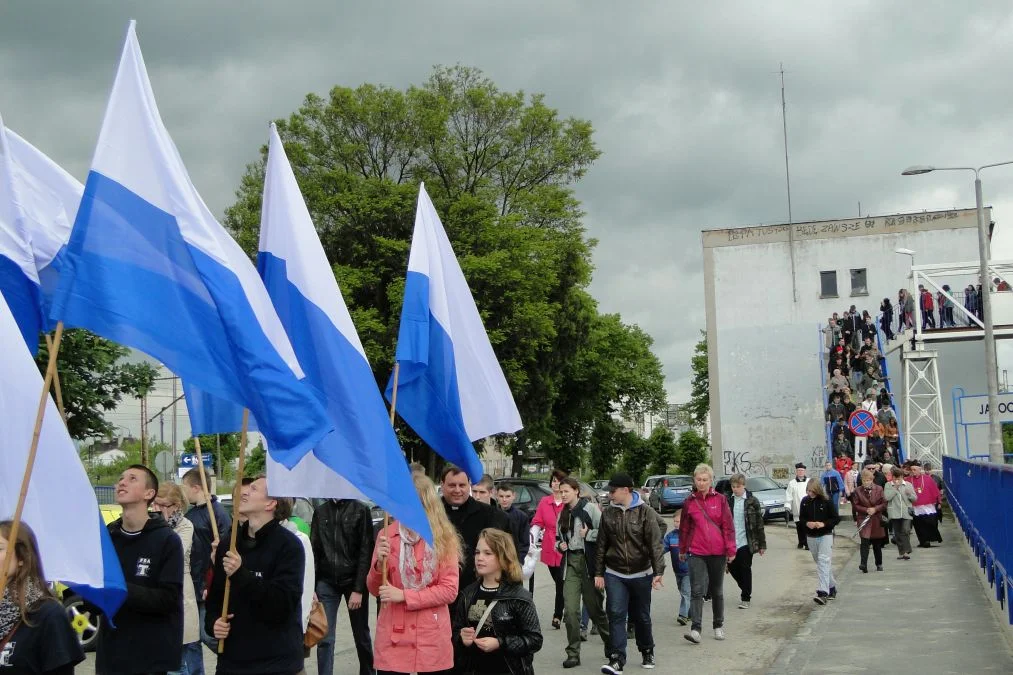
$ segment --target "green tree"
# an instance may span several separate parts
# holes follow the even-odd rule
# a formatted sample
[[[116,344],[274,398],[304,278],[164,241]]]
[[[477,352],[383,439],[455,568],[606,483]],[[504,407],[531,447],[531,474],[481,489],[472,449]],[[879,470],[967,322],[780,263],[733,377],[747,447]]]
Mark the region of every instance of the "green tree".
[[[676,459],[680,472],[684,474],[692,474],[695,468],[699,464],[707,462],[709,453],[707,441],[695,430],[690,429],[681,434],[678,440],[676,448]]]
[[[202,455],[211,455],[215,457],[215,465],[218,477],[224,478],[225,469],[232,466],[238,456],[240,441],[240,433],[225,433],[223,434],[211,434],[199,436],[201,447]],[[192,436],[183,441],[183,450],[187,453],[195,453],[196,447]]]
[[[117,481],[124,470],[131,465],[141,464],[141,444],[139,439],[126,439],[121,444],[119,448],[125,456],[108,464],[95,464],[95,448],[89,446],[81,450],[81,459],[93,483],[97,485],[112,485]],[[146,465],[158,474],[160,473],[154,465],[154,458],[158,452],[170,450],[169,444],[154,442],[149,444],[149,463]]]
[[[249,451],[244,464],[244,477],[251,478],[266,474],[266,450],[262,442],[258,442],[256,446]]]
[[[57,364],[68,427],[71,437],[79,440],[113,435],[116,426],[105,418],[105,413],[114,410],[125,396],[142,398],[153,386],[157,371],[151,365],[144,363],[126,363],[122,361],[129,353],[128,349],[85,330],[74,329],[65,331],[61,342]],[[49,350],[45,340],[41,338],[36,362],[43,374],[48,364]]]
[[[641,485],[647,475],[648,467],[652,460],[652,448],[646,439],[631,431],[625,431],[621,433],[622,451],[622,467],[625,472],[630,475],[636,485]]]
[[[651,465],[650,472],[654,475],[669,473],[669,466],[677,462],[677,449],[675,437],[671,430],[664,426],[659,425],[654,427],[647,441],[651,451]]]
[[[694,425],[703,428],[706,423],[710,408],[708,350],[706,332],[701,330],[701,338],[695,346],[693,355],[691,359],[691,367],[692,375],[690,400],[687,406],[689,410],[691,419]]]

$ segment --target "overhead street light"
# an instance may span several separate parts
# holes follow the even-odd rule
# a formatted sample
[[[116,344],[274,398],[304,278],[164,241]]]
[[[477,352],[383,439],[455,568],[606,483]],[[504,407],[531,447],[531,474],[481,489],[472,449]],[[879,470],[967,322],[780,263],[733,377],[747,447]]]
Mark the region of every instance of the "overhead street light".
[[[982,192],[980,173],[983,169],[1013,164],[1012,160],[979,166],[978,168],[966,167],[951,167],[911,166],[901,173],[906,176],[923,174],[935,171],[972,171],[976,177],[974,182],[977,214],[979,254],[979,271],[983,317],[989,418],[989,461],[1002,464],[1004,460],[1001,425],[998,407],[998,371],[989,275],[988,270],[989,252],[988,227],[984,219]]]

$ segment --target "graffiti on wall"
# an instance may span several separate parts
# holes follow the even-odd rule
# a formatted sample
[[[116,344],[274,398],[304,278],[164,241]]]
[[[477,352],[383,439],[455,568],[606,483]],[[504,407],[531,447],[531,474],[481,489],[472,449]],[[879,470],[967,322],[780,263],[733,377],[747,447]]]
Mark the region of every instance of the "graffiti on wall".
[[[747,476],[767,476],[775,480],[787,480],[791,474],[790,456],[782,456],[772,457],[768,455],[756,455],[748,451],[724,450],[723,455],[723,463],[722,468],[724,475],[730,475],[736,473],[741,473]]]

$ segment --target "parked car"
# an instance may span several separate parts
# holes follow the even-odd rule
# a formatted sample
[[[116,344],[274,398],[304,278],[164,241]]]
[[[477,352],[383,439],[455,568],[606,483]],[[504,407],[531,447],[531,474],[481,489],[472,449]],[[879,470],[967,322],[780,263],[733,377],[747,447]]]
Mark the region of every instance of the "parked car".
[[[494,480],[496,485],[508,483],[514,487],[516,494],[514,505],[532,517],[539,503],[543,497],[551,494],[551,489],[549,481],[544,479],[524,478],[502,478]],[[599,493],[586,482],[580,481],[580,497],[586,497],[599,503]]]
[[[597,491],[599,505],[602,506],[607,505],[609,500],[608,484],[609,480],[597,480],[589,482],[589,484],[593,490]]]
[[[767,476],[752,476],[746,478],[746,489],[759,500],[763,508],[764,520],[782,519],[787,523],[788,515],[785,505],[785,488]],[[730,476],[722,476],[715,481],[715,490],[729,496],[732,492],[730,482]]]
[[[691,495],[693,488],[693,477],[686,475],[669,475],[660,477],[652,487],[647,503],[658,512],[662,513],[675,510],[682,507],[686,500]]]
[[[653,475],[646,478],[644,484],[639,491],[644,499],[648,498],[653,490],[666,475]]]

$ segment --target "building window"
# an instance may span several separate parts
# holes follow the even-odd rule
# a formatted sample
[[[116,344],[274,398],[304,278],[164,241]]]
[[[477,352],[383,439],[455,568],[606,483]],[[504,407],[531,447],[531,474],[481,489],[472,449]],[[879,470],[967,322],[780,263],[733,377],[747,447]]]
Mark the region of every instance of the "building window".
[[[820,274],[821,291],[820,298],[834,298],[838,297],[836,271],[821,271]]]
[[[868,295],[867,284],[867,272],[866,268],[862,268],[858,269],[850,269],[851,283],[851,296],[864,296]]]

